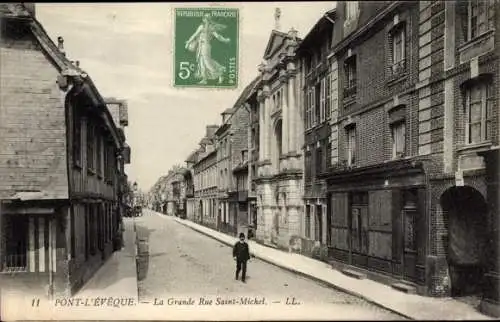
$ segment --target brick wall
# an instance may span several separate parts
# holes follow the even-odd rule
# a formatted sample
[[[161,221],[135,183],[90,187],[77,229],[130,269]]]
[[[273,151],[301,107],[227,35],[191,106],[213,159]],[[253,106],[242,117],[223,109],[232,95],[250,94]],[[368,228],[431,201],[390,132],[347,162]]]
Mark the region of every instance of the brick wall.
[[[415,111],[417,94],[413,91],[418,75],[418,43],[418,3],[406,3],[391,13],[382,22],[372,29],[368,35],[360,37],[339,54],[339,101],[340,119],[345,120],[340,125],[338,131],[340,160],[347,159],[345,125],[347,124],[346,117],[350,117],[356,123],[357,135],[357,166],[366,166],[381,163],[391,158],[392,150],[388,113],[391,108],[401,104],[405,105],[406,137],[406,155],[415,155],[418,136],[418,115]],[[393,77],[390,67],[392,51],[390,44],[390,34],[392,27],[401,22],[405,22],[405,47],[406,67],[405,72],[398,77]],[[343,99],[343,91],[345,80],[344,64],[348,54],[347,49],[351,49],[352,54],[356,55],[357,67],[357,91],[354,103],[349,103]],[[338,15],[343,15],[341,9]]]
[[[0,146],[0,198],[8,198],[14,191],[42,191],[47,193],[43,198],[58,199],[68,198],[68,180],[67,175],[65,110],[62,95],[56,83],[58,71],[42,52],[33,36],[29,34],[18,40],[2,39],[0,46],[0,135],[1,139]]]
[[[237,166],[242,163],[242,157],[241,150],[248,150],[248,127],[250,124],[250,116],[248,111],[244,106],[239,107],[235,110],[231,120],[231,130],[232,135],[231,150],[231,170]]]

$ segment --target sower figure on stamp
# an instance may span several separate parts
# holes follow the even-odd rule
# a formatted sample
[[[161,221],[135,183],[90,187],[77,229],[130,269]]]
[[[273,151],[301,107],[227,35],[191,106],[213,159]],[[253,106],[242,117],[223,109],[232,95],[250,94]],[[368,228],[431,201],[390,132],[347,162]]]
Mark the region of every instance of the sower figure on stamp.
[[[233,257],[236,261],[236,270],[235,279],[238,280],[239,274],[242,270],[242,282],[246,283],[245,282],[246,276],[247,262],[250,258],[249,247],[245,240],[245,234],[240,232],[239,237],[239,241],[234,245],[233,250]]]

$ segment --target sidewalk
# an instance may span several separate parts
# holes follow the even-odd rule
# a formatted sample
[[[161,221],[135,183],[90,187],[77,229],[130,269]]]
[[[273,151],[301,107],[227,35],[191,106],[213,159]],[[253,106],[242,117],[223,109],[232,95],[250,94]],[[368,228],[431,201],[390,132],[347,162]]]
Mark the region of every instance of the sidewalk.
[[[393,289],[389,286],[373,281],[365,279],[361,280],[349,277],[334,269],[329,264],[298,254],[285,252],[260,245],[253,241],[248,241],[252,255],[261,260],[293,272],[310,278],[327,285],[358,297],[408,318],[418,320],[469,320],[473,319],[488,320],[494,320],[466,304],[450,298],[434,298],[404,293]],[[190,221],[157,214],[176,221],[199,232],[231,246],[236,242],[237,238],[221,233]]]
[[[132,218],[123,218],[124,230],[123,235],[124,243],[124,247],[119,251],[114,252],[111,256],[95,274],[74,297],[123,297],[134,298],[137,302],[138,298],[136,263],[136,253],[134,223]]]

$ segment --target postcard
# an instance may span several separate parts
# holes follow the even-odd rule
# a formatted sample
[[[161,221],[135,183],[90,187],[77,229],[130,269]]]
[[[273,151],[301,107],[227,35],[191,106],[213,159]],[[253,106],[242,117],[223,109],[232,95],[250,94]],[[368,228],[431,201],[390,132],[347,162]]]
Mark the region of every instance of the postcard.
[[[500,317],[498,232],[500,208],[500,64],[500,1],[445,1],[234,2],[0,3],[0,319],[4,321],[33,320],[293,321],[322,320],[489,320]]]

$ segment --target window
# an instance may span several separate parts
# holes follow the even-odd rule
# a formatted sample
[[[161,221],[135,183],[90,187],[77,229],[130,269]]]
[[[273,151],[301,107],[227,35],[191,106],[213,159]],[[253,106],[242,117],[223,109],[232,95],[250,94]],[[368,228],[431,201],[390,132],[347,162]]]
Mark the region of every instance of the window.
[[[310,151],[306,151],[305,154],[305,181],[308,182],[311,180],[311,153]]]
[[[102,170],[102,138],[99,132],[101,131],[96,131],[96,138],[95,136],[96,144],[96,170],[97,174],[101,176],[103,175]]]
[[[406,47],[405,38],[405,31],[406,29],[403,23],[399,26],[397,26],[395,30],[393,30],[391,37],[392,62],[391,70],[393,75],[397,75],[403,72],[405,68]]]
[[[323,160],[323,154],[322,147],[321,146],[316,149],[316,170],[316,175],[317,175],[323,172],[323,166],[322,168]]]
[[[94,127],[90,122],[90,118],[89,120],[89,124],[87,128],[87,167],[90,171],[95,169],[95,156],[94,135]]]
[[[325,78],[322,78],[319,84],[320,84],[320,117],[319,122],[322,123],[326,118],[326,103],[325,99],[326,97],[326,93]]]
[[[356,1],[347,1],[345,4],[345,12],[346,20],[351,20],[355,18],[357,14],[358,8],[358,2]]]
[[[405,154],[405,124],[404,120],[399,122],[391,124],[392,146],[392,158],[395,159],[403,157]]]
[[[308,129],[312,127],[313,123],[313,116],[314,100],[313,89],[314,88],[310,87],[307,90],[306,101],[306,105],[305,103],[306,108],[305,117],[306,128]]]
[[[306,238],[310,238],[311,228],[311,222],[310,205],[306,205],[305,223],[305,236]]]
[[[491,121],[490,119],[494,102],[492,97],[493,95],[493,86],[489,83],[481,82],[473,85],[466,90],[465,114],[466,118],[466,144],[474,144],[483,142],[489,140],[490,125]]]
[[[328,119],[331,117],[331,72],[329,72],[326,77],[325,80],[324,84],[325,92],[325,118]]]
[[[81,145],[82,140],[81,133],[81,119],[77,109],[75,107],[73,110],[73,160],[75,165],[80,166],[81,164],[81,155],[82,143]]]
[[[467,26],[466,31],[465,37],[467,41],[471,40],[479,36],[489,30],[494,28],[494,13],[495,9],[494,5],[494,1],[476,0],[469,0],[466,10],[467,14],[467,19],[464,19]]]
[[[355,95],[357,90],[356,86],[357,76],[356,56],[352,56],[347,59],[346,59],[344,67],[345,71],[345,80],[344,93],[344,97],[349,97]]]
[[[321,90],[321,82],[319,82],[315,85],[313,93],[314,99],[314,113],[315,111],[314,123],[316,124],[320,123],[322,115],[322,111]],[[323,102],[324,104],[324,99]]]
[[[355,125],[353,125],[346,128],[346,132],[347,142],[346,146],[347,148],[347,165],[351,165],[355,164],[356,160],[356,129]]]
[[[27,268],[27,255],[28,235],[29,231],[28,224],[28,216],[4,215],[3,218],[4,221],[3,226],[5,237],[2,242],[5,244],[1,245],[4,247],[3,268],[4,271],[25,271]]]

